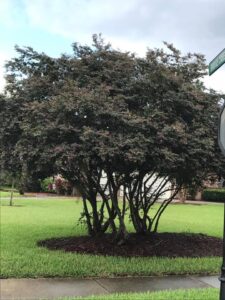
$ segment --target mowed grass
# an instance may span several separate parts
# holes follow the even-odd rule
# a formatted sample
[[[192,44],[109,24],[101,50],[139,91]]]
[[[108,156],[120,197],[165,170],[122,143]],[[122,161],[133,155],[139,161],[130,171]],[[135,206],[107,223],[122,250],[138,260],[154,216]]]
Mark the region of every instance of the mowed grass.
[[[66,253],[62,251],[52,251],[36,246],[37,241],[53,237],[60,237],[86,234],[86,230],[85,225],[77,223],[82,209],[82,204],[80,200],[66,199],[16,199],[14,202],[15,206],[11,207],[7,206],[8,201],[2,199],[1,214],[1,278],[15,277],[19,278],[26,277],[99,277],[151,275],[178,274],[218,274],[221,263],[221,258],[216,257],[196,258],[173,258],[175,259],[153,257],[149,258],[133,258],[111,257],[71,253]],[[176,205],[170,206],[162,217],[159,230],[162,232],[188,232],[203,233],[214,236],[222,237],[223,219],[223,205]],[[132,230],[132,225],[128,223],[129,230]]]
[[[0,190],[0,197],[10,197],[11,195],[11,191],[4,191]],[[17,197],[22,196],[16,191],[13,192],[13,197]]]
[[[84,297],[84,298],[80,297],[72,298],[63,298],[60,300],[138,300],[192,300],[218,300],[219,296],[219,290],[214,288],[209,288],[205,289],[196,289],[184,290],[164,291],[156,292],[136,293],[116,294],[97,296]]]

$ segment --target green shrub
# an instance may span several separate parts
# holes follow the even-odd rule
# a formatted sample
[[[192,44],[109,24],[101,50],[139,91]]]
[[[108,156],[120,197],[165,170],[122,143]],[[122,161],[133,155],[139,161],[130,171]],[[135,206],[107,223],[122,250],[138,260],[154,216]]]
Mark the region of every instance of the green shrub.
[[[53,189],[53,179],[52,177],[48,177],[44,179],[41,181],[41,190],[44,192],[54,192]]]
[[[70,182],[69,182],[65,179],[60,177],[56,177],[54,180],[53,177],[47,177],[41,181],[41,190],[44,192],[56,193],[60,195],[71,195],[72,193],[72,186]]]
[[[206,189],[203,191],[202,198],[204,201],[221,202],[225,202],[225,189],[219,188],[217,189]]]

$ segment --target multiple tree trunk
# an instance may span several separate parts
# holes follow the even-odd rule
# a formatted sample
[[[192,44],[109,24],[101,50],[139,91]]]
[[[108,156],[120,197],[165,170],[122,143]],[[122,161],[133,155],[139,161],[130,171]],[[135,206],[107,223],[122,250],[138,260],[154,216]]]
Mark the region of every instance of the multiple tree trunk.
[[[112,232],[116,242],[123,243],[126,241],[128,234],[126,226],[125,218],[128,217],[132,223],[135,230],[138,234],[146,234],[156,232],[158,228],[160,217],[168,205],[175,197],[180,187],[176,186],[170,184],[170,178],[157,174],[153,171],[150,175],[143,172],[139,172],[128,174],[120,174],[112,172],[109,168],[105,170],[99,168],[97,170],[86,166],[86,174],[80,172],[76,182],[79,182],[79,189],[82,195],[84,208],[83,217],[85,217],[88,233],[93,236],[100,235],[108,231]],[[166,192],[169,192],[169,197],[159,201]],[[152,208],[156,203],[156,207],[153,211]],[[104,184],[100,179],[104,177]]]

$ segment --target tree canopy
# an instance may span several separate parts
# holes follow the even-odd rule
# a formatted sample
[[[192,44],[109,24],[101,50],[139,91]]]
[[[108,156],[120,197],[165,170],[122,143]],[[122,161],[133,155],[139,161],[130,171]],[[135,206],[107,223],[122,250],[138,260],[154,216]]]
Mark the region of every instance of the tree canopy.
[[[103,233],[110,227],[117,239],[122,240],[126,237],[125,214],[129,214],[136,232],[145,233],[157,230],[160,216],[182,186],[192,186],[200,183],[206,175],[218,168],[220,157],[216,140],[216,136],[220,95],[212,91],[208,91],[200,80],[206,73],[207,66],[203,55],[193,54],[182,55],[173,45],[165,43],[167,50],[159,49],[148,49],[145,57],[141,58],[131,53],[113,49],[110,44],[105,44],[101,36],[93,35],[93,46],[82,46],[74,42],[72,55],[63,55],[58,58],[52,58],[43,53],[38,53],[31,48],[16,48],[18,56],[7,63],[7,78],[6,94],[1,96],[1,109],[0,116],[2,125],[0,133],[1,143],[1,162],[5,169],[13,167],[23,173],[36,177],[45,177],[54,173],[61,174],[78,188],[83,198],[84,212],[89,233],[93,235]],[[166,191],[170,191],[170,197],[164,200],[153,216],[149,210]],[[122,200],[118,192],[123,189]]]

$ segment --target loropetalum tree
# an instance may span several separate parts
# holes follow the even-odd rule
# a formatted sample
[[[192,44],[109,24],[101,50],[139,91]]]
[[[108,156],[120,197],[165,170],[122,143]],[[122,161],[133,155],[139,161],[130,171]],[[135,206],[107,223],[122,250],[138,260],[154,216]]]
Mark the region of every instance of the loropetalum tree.
[[[127,238],[125,215],[128,214],[137,233],[144,234],[157,231],[160,217],[182,186],[189,186],[200,184],[203,178],[217,166],[219,152],[216,146],[216,129],[219,95],[211,91],[206,90],[199,79],[207,72],[204,57],[198,54],[183,55],[171,45],[166,44],[167,50],[158,49],[148,50],[144,58],[139,58],[132,54],[114,50],[109,44],[105,44],[101,37],[93,35],[93,46],[81,46],[75,43],[72,55],[64,55],[57,59],[50,58],[44,54],[40,54],[29,48],[22,49],[17,47],[18,57],[7,63],[7,89],[10,99],[5,98],[5,102],[12,101],[19,106],[16,111],[18,118],[18,127],[17,140],[10,144],[14,153],[21,157],[30,173],[59,173],[75,185],[82,195],[84,210],[83,214],[90,235],[99,235],[111,229],[117,241],[122,242]],[[150,210],[158,199],[167,192],[171,193],[155,210]],[[123,193],[121,198],[118,192],[122,189]],[[1,137],[5,135],[2,130]]]

